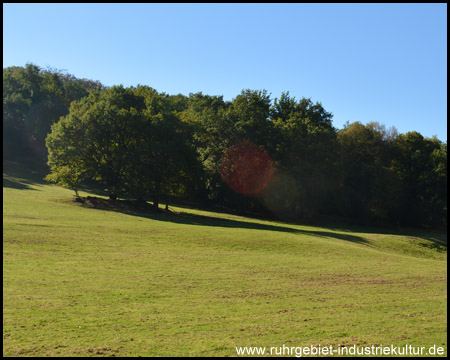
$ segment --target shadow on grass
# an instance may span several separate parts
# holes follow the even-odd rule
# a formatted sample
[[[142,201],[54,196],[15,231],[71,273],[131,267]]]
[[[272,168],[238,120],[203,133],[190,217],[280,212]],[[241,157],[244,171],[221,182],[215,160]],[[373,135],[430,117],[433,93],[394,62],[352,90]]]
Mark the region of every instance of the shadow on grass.
[[[330,231],[302,230],[286,226],[280,226],[263,224],[259,223],[219,218],[209,216],[186,213],[176,213],[159,209],[155,210],[147,203],[141,203],[139,204],[134,201],[124,200],[111,200],[89,197],[82,198],[83,206],[93,209],[110,211],[122,213],[128,215],[160,221],[165,221],[179,224],[216,227],[246,229],[281,232],[337,239],[362,244],[369,245],[368,241],[360,236],[338,233]]]
[[[147,203],[136,206],[136,201],[124,200],[116,200],[115,202],[105,199],[101,199],[102,203],[91,204],[89,208],[118,212],[133,216],[160,221],[166,221],[180,224],[229,228],[251,229],[256,230],[284,232],[294,234],[300,234],[325,238],[331,238],[371,246],[370,242],[363,237],[355,233],[367,233],[393,235],[418,238],[429,241],[431,243],[420,245],[442,251],[446,251],[447,247],[447,238],[446,233],[428,231],[423,229],[403,228],[383,228],[364,226],[350,226],[344,225],[326,226],[326,224],[316,225],[321,227],[321,230],[314,230],[298,229],[290,226],[299,225],[294,223],[282,223],[279,225],[274,225],[262,224],[257,222],[236,220],[219,218],[212,216],[193,214],[184,212],[176,213],[169,211],[160,210],[155,210]]]
[[[37,190],[28,186],[32,183],[28,183],[20,179],[8,177],[7,175],[3,174],[3,187],[25,190]]]
[[[46,173],[42,170],[36,170],[29,167],[26,167],[21,164],[9,161],[3,161],[3,187],[7,187],[16,189],[27,190],[37,190],[39,189],[32,188],[31,185],[40,185],[47,184],[43,179]]]
[[[243,212],[239,213],[235,211],[213,207],[199,207],[192,204],[189,206],[177,203],[175,206],[188,209],[194,208],[201,210],[227,214],[247,217],[249,219],[268,221],[276,221],[282,225],[273,227],[275,231],[288,231],[279,228],[291,229],[294,232],[326,237],[332,237],[344,240],[362,243],[371,246],[369,242],[362,237],[355,234],[355,233],[392,235],[418,238],[429,241],[429,244],[422,244],[420,245],[442,251],[444,247],[447,250],[447,234],[446,229],[427,229],[423,227],[407,228],[390,225],[368,225],[341,223],[322,219],[298,222],[280,219],[271,218],[263,215],[257,216]],[[301,225],[324,228],[324,231],[304,230],[292,229],[290,226],[297,226]]]
[[[92,194],[99,196],[108,196],[108,192],[104,189],[104,186],[93,181],[84,181],[80,186],[79,190],[87,193]]]
[[[23,190],[40,190],[30,186],[32,185],[47,185],[54,184],[43,179],[50,171],[48,167],[42,164],[32,164],[29,162],[19,162],[4,160],[3,163],[3,187],[5,187]],[[84,191],[93,194],[106,197],[107,193],[100,184],[90,181],[83,182],[80,187],[80,191]]]
[[[148,211],[148,206],[144,212],[129,206],[119,208],[113,206],[108,209],[103,209],[156,220],[185,224],[233,228],[239,228],[274,231],[332,238],[363,244],[370,246],[369,242],[354,233],[368,233],[407,236],[428,240],[431,244],[423,245],[432,248],[447,249],[447,236],[446,231],[436,231],[418,228],[380,227],[353,225],[334,223],[312,223],[303,225],[319,226],[326,230],[301,230],[293,228],[297,223],[283,221],[282,225],[276,226],[244,221],[217,218],[208,216],[183,213],[160,212]],[[50,184],[43,179],[49,171],[46,167],[39,167],[35,164],[28,165],[4,160],[3,165],[3,187],[25,190],[39,190],[30,186]],[[85,183],[80,190],[99,195],[107,195],[102,186],[95,183]],[[235,213],[223,210],[213,209],[203,209],[231,214],[236,215]],[[184,206],[176,204],[177,206],[189,208],[198,208],[195,206]],[[240,214],[251,220],[253,215]],[[263,220],[273,220],[264,218],[257,218]]]
[[[430,242],[430,244],[422,244],[421,246],[429,247],[430,248],[440,250],[443,248],[447,249],[447,234],[446,229],[437,230],[429,229],[423,227],[411,228],[404,228],[396,226],[386,227],[379,226],[375,227],[358,225],[351,226],[337,225],[333,224],[333,226],[327,226],[328,229],[335,231],[340,231],[352,233],[364,233],[382,235],[392,235],[422,239]]]

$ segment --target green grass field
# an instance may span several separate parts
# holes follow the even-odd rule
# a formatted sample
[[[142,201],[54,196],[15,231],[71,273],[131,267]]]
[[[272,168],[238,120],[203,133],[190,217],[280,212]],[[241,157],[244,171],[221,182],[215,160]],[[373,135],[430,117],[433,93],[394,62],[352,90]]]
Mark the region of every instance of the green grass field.
[[[170,206],[174,214],[132,214],[87,208],[73,201],[73,192],[41,181],[42,175],[4,164],[3,211],[3,356],[237,356],[235,346],[291,346],[328,345],[441,346],[447,349],[447,234],[408,229],[387,231],[383,229],[356,227],[331,228],[296,225]]]

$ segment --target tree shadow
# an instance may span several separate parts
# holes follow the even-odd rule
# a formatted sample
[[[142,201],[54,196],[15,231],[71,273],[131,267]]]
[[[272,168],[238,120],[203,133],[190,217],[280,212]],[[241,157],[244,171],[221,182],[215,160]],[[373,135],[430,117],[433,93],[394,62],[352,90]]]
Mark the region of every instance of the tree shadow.
[[[103,185],[93,181],[87,181],[82,182],[79,189],[81,191],[99,196],[107,196],[109,195],[107,191],[105,190]]]
[[[44,180],[45,176],[50,173],[50,169],[48,167],[41,164],[34,164],[29,160],[15,161],[3,160],[3,187],[5,187],[23,190],[40,190],[32,187],[30,185],[48,185],[52,183]],[[101,196],[107,196],[107,193],[102,185],[93,181],[85,181],[80,186],[80,190],[93,194]]]
[[[328,229],[335,231],[340,231],[352,233],[363,233],[383,235],[391,235],[422,239],[430,242],[430,244],[421,244],[423,246],[439,250],[443,248],[447,249],[447,234],[446,229],[437,230],[435,229],[427,229],[423,227],[418,227],[414,228],[410,227],[388,226],[375,226],[377,227],[357,225],[351,226],[333,224],[333,226],[327,226]]]
[[[3,173],[3,185],[4,189],[5,187],[23,190],[36,190],[36,189],[29,186],[29,185],[33,184],[28,182],[27,182],[22,179],[14,178],[8,176]]]
[[[332,238],[351,242],[371,246],[367,240],[360,236],[347,234],[338,233],[331,231],[323,231],[298,229],[282,225],[281,226],[264,224],[248,221],[243,221],[219,218],[211,216],[201,215],[182,212],[178,213],[162,210],[153,210],[149,204],[146,210],[136,210],[134,206],[130,206],[124,205],[134,203],[126,200],[114,200],[101,199],[101,202],[97,201],[95,203],[91,201],[88,206],[85,199],[83,205],[95,210],[111,211],[122,213],[127,215],[150,219],[152,220],[170,222],[178,224],[227,228],[272,231],[306,235],[327,238]],[[89,197],[90,200],[94,199]]]
[[[343,238],[348,235],[358,233],[394,235],[398,236],[411,237],[429,241],[429,244],[421,244],[421,246],[432,248],[442,251],[442,248],[447,249],[447,230],[446,226],[436,228],[423,226],[409,227],[400,226],[387,223],[361,223],[360,220],[351,218],[339,218],[339,222],[336,217],[322,216],[310,219],[302,219],[301,222],[293,220],[276,218],[266,214],[254,214],[244,211],[240,212],[235,210],[217,206],[218,205],[199,207],[194,204],[185,205],[176,203],[176,206],[189,209],[194,208],[202,210],[230,214],[260,220],[275,221],[287,226],[293,226],[302,225],[323,228],[332,232],[343,232]]]
[[[368,233],[394,235],[413,237],[423,239],[431,243],[422,245],[439,250],[447,247],[447,236],[446,231],[436,231],[431,229],[390,227],[354,225],[325,222],[303,223],[303,225],[319,226],[327,230],[302,230],[291,227],[299,224],[292,222],[283,221],[281,225],[270,225],[249,221],[243,221],[219,218],[211,216],[197,215],[184,212],[179,213],[147,211],[141,211],[126,206],[119,209],[112,206],[108,209],[101,209],[118,212],[129,215],[142,217],[160,221],[168,221],[183,224],[206,226],[274,231],[337,239],[371,246],[367,240],[354,233]],[[3,160],[3,187],[25,190],[40,190],[30,186],[49,184],[43,179],[48,172],[48,168],[38,167],[34,164],[24,164]],[[108,195],[99,183],[87,182],[81,186],[81,190],[98,195]],[[213,211],[235,215],[237,213],[224,209],[216,209],[208,207],[202,210]],[[254,217],[250,214],[238,214],[246,217],[250,220],[253,218],[259,220],[273,220],[266,217]],[[197,208],[192,204],[176,204],[180,207]]]
[[[40,185],[47,184],[44,179],[45,175],[45,169],[33,165],[10,161],[3,160],[3,187],[6,187],[24,190],[39,190],[30,186],[32,185]]]
[[[329,227],[325,225],[319,225],[326,230],[315,230],[297,229],[288,225],[299,225],[294,223],[277,225],[262,224],[257,222],[236,220],[220,218],[212,216],[202,215],[183,212],[178,213],[169,211],[151,209],[151,206],[146,203],[145,210],[136,210],[135,208],[124,206],[112,206],[104,207],[100,210],[112,211],[122,213],[128,215],[159,221],[163,221],[186,225],[191,225],[254,230],[272,231],[334,239],[341,240],[364,245],[370,247],[374,247],[368,240],[354,233],[368,233],[394,235],[419,238],[429,241],[430,243],[420,245],[441,251],[446,251],[447,247],[447,238],[446,234],[437,232],[426,232],[420,229],[411,229],[387,228],[381,229],[374,227],[354,226],[335,226]],[[134,202],[127,200],[116,200],[116,203],[125,203],[129,204]],[[112,200],[103,199],[106,203]]]
[[[3,173],[3,187],[6,187],[23,190],[40,190],[35,188],[31,187],[31,185],[42,185],[47,183],[43,179],[44,175],[36,173],[30,171],[28,174],[28,172],[20,171],[20,172],[9,169],[4,168]]]

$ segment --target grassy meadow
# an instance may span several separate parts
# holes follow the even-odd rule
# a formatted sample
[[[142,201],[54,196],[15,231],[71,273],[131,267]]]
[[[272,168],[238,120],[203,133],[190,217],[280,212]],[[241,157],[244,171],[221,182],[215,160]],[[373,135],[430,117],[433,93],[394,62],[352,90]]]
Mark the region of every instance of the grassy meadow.
[[[415,229],[387,229],[349,226],[335,227],[304,226],[171,206],[172,213],[151,214],[118,212],[88,208],[73,200],[73,191],[43,182],[41,174],[23,170],[13,164],[4,165],[3,186],[3,356],[237,356],[235,346],[265,346],[354,345],[361,346],[382,345],[443,346],[447,350],[447,234]]]

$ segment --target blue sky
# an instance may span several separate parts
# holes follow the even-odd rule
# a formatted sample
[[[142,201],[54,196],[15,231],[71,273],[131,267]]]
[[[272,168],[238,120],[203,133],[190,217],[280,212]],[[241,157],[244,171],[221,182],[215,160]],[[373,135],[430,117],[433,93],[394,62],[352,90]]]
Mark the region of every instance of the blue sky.
[[[172,94],[198,92],[211,95],[223,95],[225,100],[231,100],[244,89],[267,90],[273,98],[280,96],[283,90],[298,98],[305,97],[321,103],[327,111],[332,112],[334,127],[341,128],[346,121],[379,122],[389,127],[394,126],[402,133],[415,130],[428,137],[435,135],[441,140],[447,140],[447,4],[264,4],[3,4],[3,67],[22,66],[30,62],[42,67],[63,69],[77,77],[98,80],[107,85],[148,85],[161,92]]]

